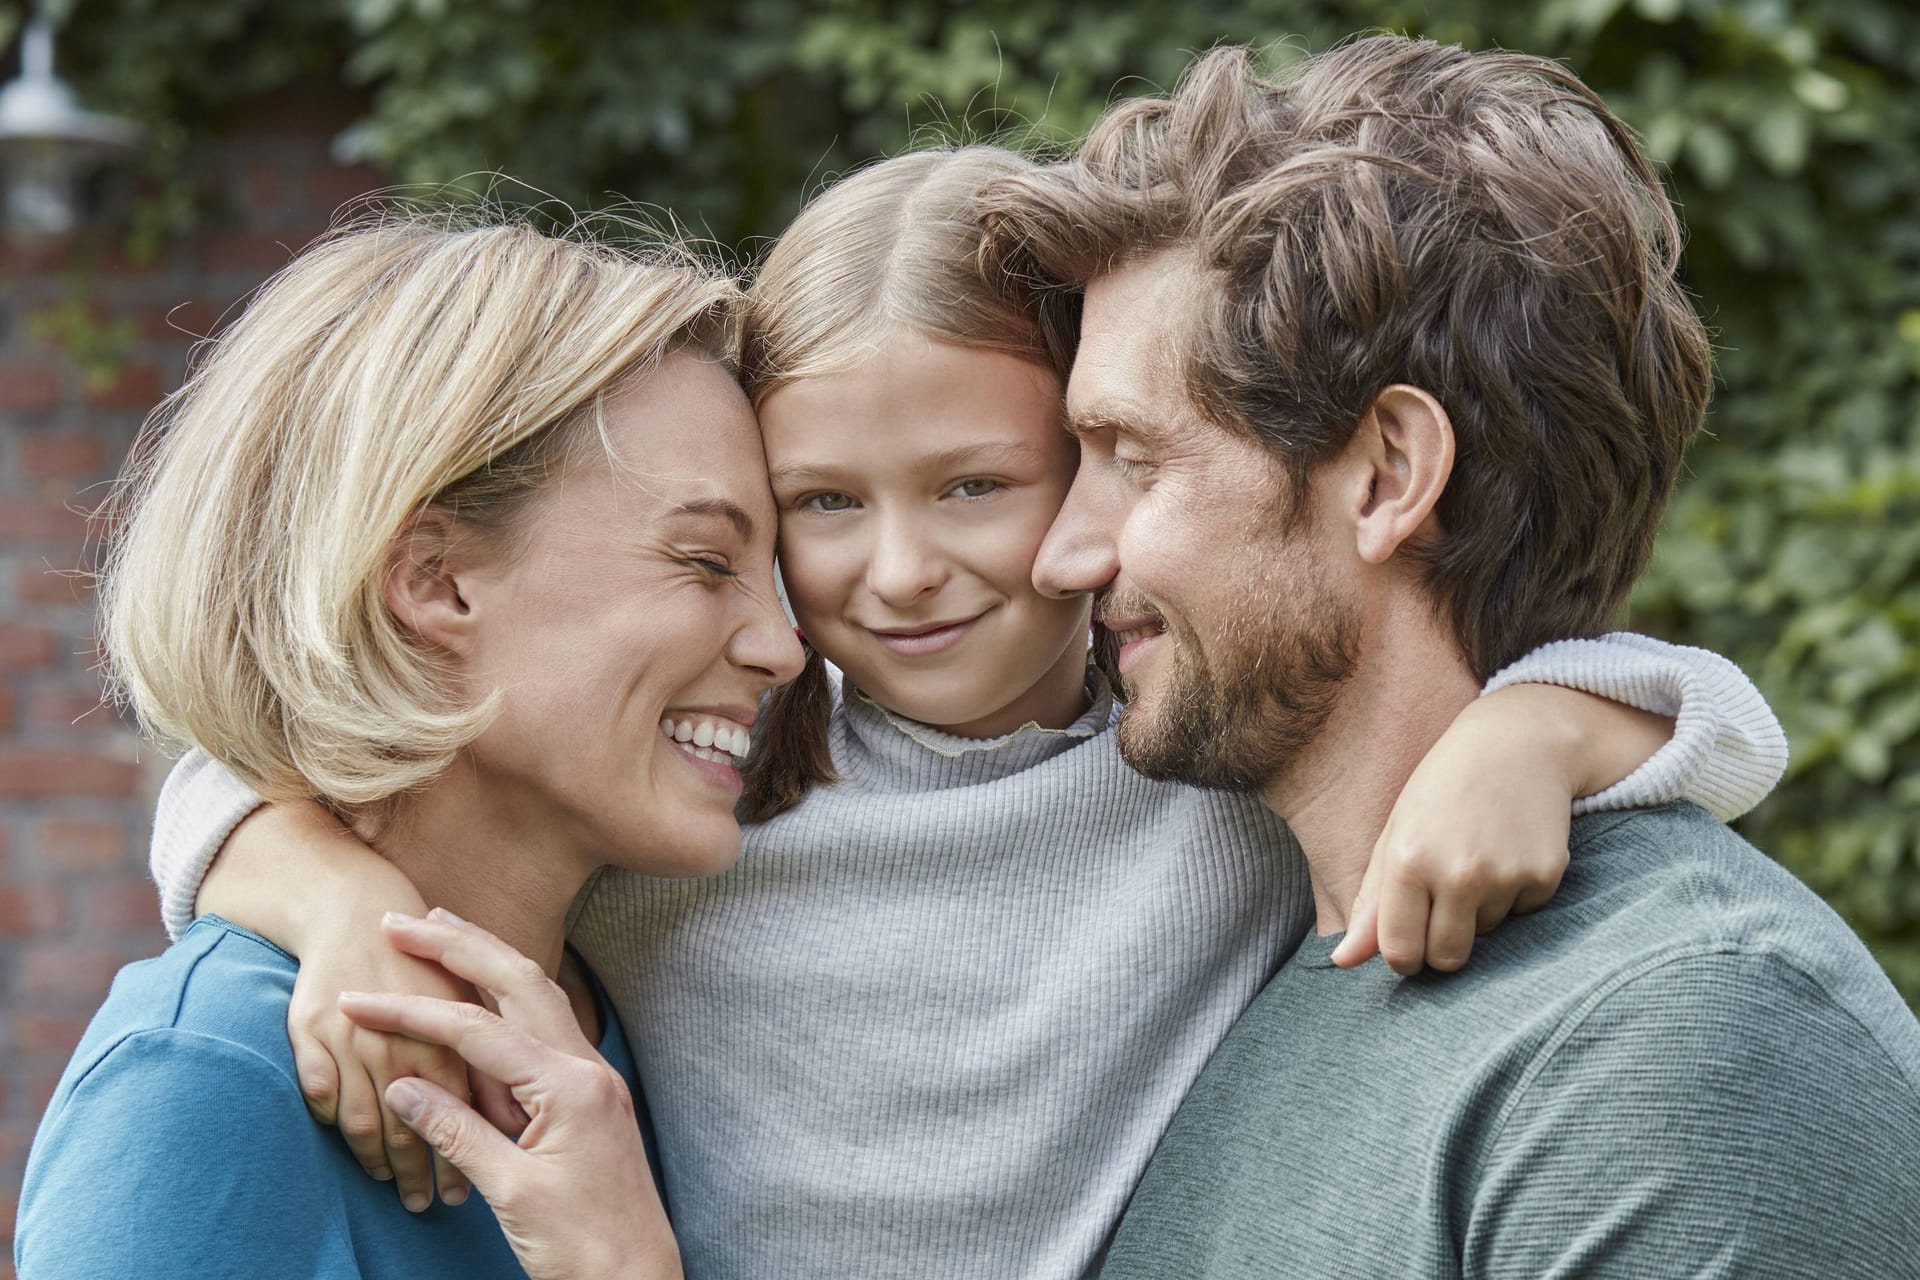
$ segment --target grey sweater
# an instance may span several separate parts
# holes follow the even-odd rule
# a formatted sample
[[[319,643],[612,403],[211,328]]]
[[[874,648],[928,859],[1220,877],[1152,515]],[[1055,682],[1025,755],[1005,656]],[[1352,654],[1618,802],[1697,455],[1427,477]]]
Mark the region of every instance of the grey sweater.
[[[1282,1275],[1428,1280],[1550,1277],[1894,1280],[1920,1278],[1920,1027],[1852,931],[1805,887],[1696,807],[1682,805],[1578,820],[1571,869],[1552,903],[1489,937],[1464,972],[1399,981],[1377,961],[1347,973],[1330,965],[1335,938],[1310,937],[1240,1020],[1180,1108],[1121,1225],[1102,1280],[1237,1280]]]
[[[834,715],[831,747],[843,780],[748,834],[739,866],[711,880],[664,880],[608,869],[582,895],[572,940],[608,987],[632,1041],[665,1168],[667,1201],[690,1277],[1077,1277],[1097,1266],[1115,1221],[1174,1110],[1216,1045],[1306,930],[1311,906],[1305,867],[1283,826],[1254,801],[1143,780],[1120,762],[1111,728],[1118,711],[1102,687],[1087,714],[1066,731],[1029,727],[994,741],[961,740],[895,717],[851,691]],[[1739,812],[1766,793],[1785,758],[1778,727],[1749,683],[1723,659],[1627,637],[1565,646],[1517,678],[1553,678],[1681,716],[1675,742],[1599,802],[1630,805],[1688,795]],[[188,757],[170,781],[156,824],[155,867],[167,898],[191,900],[208,860],[251,797],[205,757]]]

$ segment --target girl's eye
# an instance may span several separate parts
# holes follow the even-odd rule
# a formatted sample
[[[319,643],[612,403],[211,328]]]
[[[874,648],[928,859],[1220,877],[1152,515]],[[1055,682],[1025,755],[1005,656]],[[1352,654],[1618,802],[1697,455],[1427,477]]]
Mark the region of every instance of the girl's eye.
[[[849,495],[837,492],[828,492],[811,495],[801,501],[799,507],[829,513],[840,512],[852,509],[856,505],[854,499]]]
[[[951,492],[964,498],[983,498],[1002,488],[1001,482],[993,479],[976,477],[965,480],[954,486]]]

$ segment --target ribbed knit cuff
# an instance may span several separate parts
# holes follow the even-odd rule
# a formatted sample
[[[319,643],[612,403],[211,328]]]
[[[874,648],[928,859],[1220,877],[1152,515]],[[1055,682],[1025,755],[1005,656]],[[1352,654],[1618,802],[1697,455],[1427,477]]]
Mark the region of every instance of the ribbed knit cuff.
[[[1789,751],[1785,735],[1759,690],[1735,664],[1710,651],[1671,644],[1634,633],[1613,633],[1599,638],[1565,640],[1543,645],[1495,674],[1482,692],[1489,693],[1516,683],[1548,683],[1580,690],[1676,719],[1673,737],[1662,749],[1616,785],[1574,802],[1574,814],[1692,800],[1725,821],[1747,812],[1770,792],[1785,770]]]
[[[162,788],[155,813],[150,851],[150,871],[159,888],[163,923],[170,938],[178,939],[195,918],[197,894],[218,852],[235,827],[264,801],[258,794],[205,752],[195,747],[176,761]]]

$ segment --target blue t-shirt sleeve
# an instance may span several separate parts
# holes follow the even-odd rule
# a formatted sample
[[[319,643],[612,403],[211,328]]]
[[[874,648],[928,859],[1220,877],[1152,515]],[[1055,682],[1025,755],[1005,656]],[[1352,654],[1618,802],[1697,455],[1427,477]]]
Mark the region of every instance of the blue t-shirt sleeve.
[[[206,1280],[250,1280],[262,1276],[352,1277],[360,1274],[346,1240],[333,1175],[321,1169],[312,1138],[313,1127],[294,1084],[277,1066],[241,1044],[202,1034],[168,1028],[138,1032],[119,1042],[78,1081],[37,1137],[22,1194],[15,1239],[16,1267],[23,1278],[48,1280],[115,1275]]]
[[[1570,1028],[1509,1105],[1473,1197],[1463,1241],[1466,1277],[1686,1277],[1877,1280],[1920,1273],[1920,1094],[1873,1032],[1798,967],[1770,953],[1714,951],[1672,959],[1622,984]]]

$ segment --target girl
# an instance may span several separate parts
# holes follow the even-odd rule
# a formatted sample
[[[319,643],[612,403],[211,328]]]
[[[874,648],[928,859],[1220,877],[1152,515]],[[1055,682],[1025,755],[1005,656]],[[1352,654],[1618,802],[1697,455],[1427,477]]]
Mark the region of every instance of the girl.
[[[863,171],[819,197],[781,238],[753,287],[742,369],[760,418],[780,517],[783,581],[810,653],[804,674],[764,706],[747,781],[745,853],[734,871],[694,882],[609,870],[581,895],[570,936],[604,977],[635,1045],[659,1139],[669,1208],[691,1276],[1081,1276],[1090,1270],[1167,1119],[1214,1046],[1309,924],[1308,879],[1285,829],[1255,800],[1143,780],[1117,757],[1113,684],[1088,658],[1088,601],[1047,599],[1030,582],[1033,556],[1072,479],[1076,454],[1059,421],[1068,347],[1063,330],[979,273],[973,192],[1027,163],[1009,152],[979,147],[904,156]],[[1715,657],[1642,642],[1592,641],[1520,664],[1494,682],[1565,679],[1614,697],[1651,688],[1655,710],[1682,713],[1676,739],[1623,781],[1670,729],[1588,695],[1534,684],[1491,695],[1463,716],[1410,784],[1391,829],[1424,831],[1449,869],[1424,877],[1435,900],[1464,896],[1466,921],[1538,902],[1564,867],[1569,806],[1635,805],[1692,795],[1724,814],[1743,810],[1770,786],[1784,756],[1777,727],[1745,678]],[[399,961],[363,948],[371,915],[296,910],[304,878],[350,876],[371,904],[419,910],[368,855],[342,856],[298,816],[272,815],[235,837],[199,903],[251,921],[304,957],[307,1000],[291,1028],[308,1061],[339,1063],[340,1095],[372,1100],[395,1066],[338,1031],[334,992],[425,984]],[[187,764],[154,854],[173,924],[181,922],[230,822],[256,802],[214,771]],[[1472,939],[1427,935],[1424,911],[1414,931],[1385,945],[1453,966]],[[662,720],[661,733],[697,750],[711,729],[695,714]],[[1376,856],[1428,868],[1427,849],[1389,845]],[[345,1104],[346,1124],[375,1132],[371,1101]],[[308,858],[260,835],[293,829]]]

